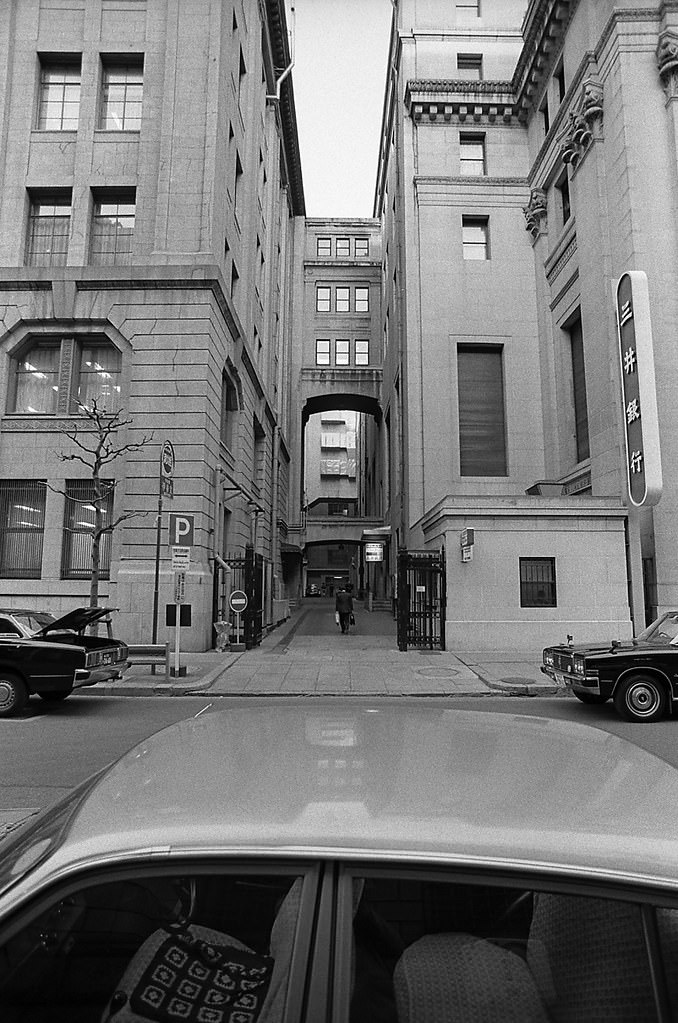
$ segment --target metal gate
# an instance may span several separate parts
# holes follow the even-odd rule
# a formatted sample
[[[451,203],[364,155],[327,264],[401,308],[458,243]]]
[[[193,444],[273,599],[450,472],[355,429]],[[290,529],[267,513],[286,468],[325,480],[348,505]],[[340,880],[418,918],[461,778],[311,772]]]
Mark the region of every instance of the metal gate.
[[[264,558],[261,554],[255,553],[253,547],[247,545],[244,556],[222,558],[222,564],[228,567],[226,585],[217,587],[224,592],[216,594],[215,611],[217,618],[224,619],[232,614],[227,609],[229,594],[236,590],[244,591],[248,599],[247,607],[242,614],[242,625],[246,649],[251,649],[261,643],[263,631]]]
[[[405,652],[409,647],[445,650],[446,584],[445,553],[444,548],[439,551],[409,551],[401,548],[398,553],[398,649]]]

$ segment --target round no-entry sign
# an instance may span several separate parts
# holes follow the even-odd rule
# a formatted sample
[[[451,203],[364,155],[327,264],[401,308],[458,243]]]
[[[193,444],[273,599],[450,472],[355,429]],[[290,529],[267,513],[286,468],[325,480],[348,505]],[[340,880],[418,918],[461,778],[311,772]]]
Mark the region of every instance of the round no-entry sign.
[[[248,599],[246,593],[241,590],[234,590],[229,597],[229,605],[232,611],[236,613],[242,613],[246,608],[248,604]]]

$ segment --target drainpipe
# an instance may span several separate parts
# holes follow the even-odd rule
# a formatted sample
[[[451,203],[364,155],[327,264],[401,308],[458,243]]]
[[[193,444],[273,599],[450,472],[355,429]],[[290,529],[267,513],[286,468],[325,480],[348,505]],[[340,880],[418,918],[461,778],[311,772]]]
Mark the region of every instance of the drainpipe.
[[[295,19],[295,6],[292,2],[290,6],[291,30],[291,43],[290,64],[284,70],[276,82],[276,90],[274,95],[266,95],[266,100],[278,103],[280,102],[281,88],[283,82],[290,74],[295,64],[294,55]]]

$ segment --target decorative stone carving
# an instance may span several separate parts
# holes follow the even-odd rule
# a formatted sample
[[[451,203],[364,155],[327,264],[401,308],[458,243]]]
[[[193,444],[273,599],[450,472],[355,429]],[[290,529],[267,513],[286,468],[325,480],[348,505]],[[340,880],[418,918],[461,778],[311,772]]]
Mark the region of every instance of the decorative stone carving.
[[[526,221],[526,228],[532,235],[535,240],[539,234],[546,232],[547,226],[547,199],[546,192],[540,188],[532,188],[529,203],[523,209]]]
[[[589,77],[583,82],[579,99],[575,109],[571,110],[560,137],[560,154],[562,161],[575,167],[585,156],[594,138],[602,138],[603,102],[603,86],[596,77]]]
[[[656,56],[661,82],[668,99],[672,99],[678,97],[678,34],[668,29],[660,34],[656,52]]]
[[[588,78],[583,82],[582,89],[581,112],[587,123],[591,126],[597,119],[602,121],[603,113],[603,86],[599,81],[593,78]]]

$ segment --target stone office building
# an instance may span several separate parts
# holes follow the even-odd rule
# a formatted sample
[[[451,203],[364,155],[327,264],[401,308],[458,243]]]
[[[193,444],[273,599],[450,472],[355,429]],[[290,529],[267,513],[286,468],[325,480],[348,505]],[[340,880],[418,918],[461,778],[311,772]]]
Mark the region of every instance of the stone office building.
[[[573,634],[576,640],[626,635],[678,598],[675,579],[676,370],[672,341],[676,319],[676,107],[678,4],[662,2],[642,6],[622,0],[484,0],[474,3],[439,0],[399,0],[395,6],[375,208],[384,230],[384,409],[391,425],[392,472],[388,505],[395,546],[447,550],[447,643],[478,647],[538,646]],[[655,508],[627,508],[627,468],[615,304],[616,281],[628,270],[642,270],[648,275],[664,475],[664,493]],[[460,558],[460,532],[474,529],[472,561]]]
[[[230,557],[252,545],[262,557],[265,623],[285,614],[281,556],[288,516],[288,293],[294,218],[304,215],[304,205],[283,0],[114,0],[9,0],[0,13],[0,114],[2,155],[0,209],[0,601],[63,610],[86,601],[93,513],[91,483],[86,466],[57,457],[77,450],[63,433],[86,424],[81,405],[123,410],[129,423],[114,441],[131,449],[102,470],[113,484],[105,511],[112,518],[133,513],[108,537],[103,548],[101,600],[120,610],[115,632],[131,643],[151,638],[161,446],[169,440],[176,456],[172,499],[164,498],[159,566],[160,639],[165,637],[165,604],[174,600],[167,527],[168,512],[189,516],[195,529],[184,598],[192,607],[192,627],[182,630],[185,649],[206,649],[212,643],[212,622],[223,615]]]

